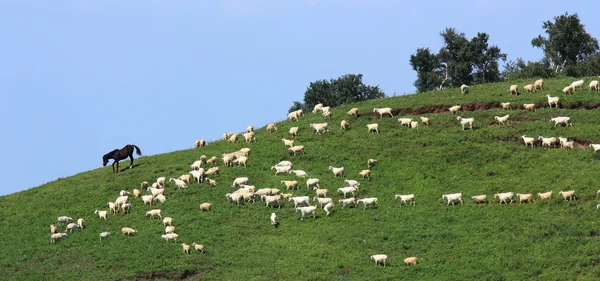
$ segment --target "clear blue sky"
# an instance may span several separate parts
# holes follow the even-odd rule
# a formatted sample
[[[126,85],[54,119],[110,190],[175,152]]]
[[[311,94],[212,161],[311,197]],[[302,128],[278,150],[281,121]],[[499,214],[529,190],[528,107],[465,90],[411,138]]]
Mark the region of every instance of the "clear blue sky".
[[[241,132],[250,124],[258,127],[283,119],[294,100],[302,101],[304,92],[311,81],[334,78],[349,73],[362,73],[366,84],[377,85],[389,96],[416,91],[413,85],[416,75],[409,65],[409,57],[420,47],[428,47],[437,52],[442,44],[439,33],[447,27],[454,27],[470,38],[481,32],[490,33],[490,43],[498,45],[512,59],[539,60],[542,51],[531,47],[530,40],[542,32],[542,23],[566,12],[578,13],[589,34],[600,39],[598,20],[599,1],[469,1],[426,1],[326,0],[286,1],[281,0],[165,1],[0,1],[0,135],[1,139],[0,196],[31,188],[50,181],[101,167],[101,156],[107,152],[130,143],[138,145],[146,156],[190,148],[196,139],[216,140],[226,131]],[[220,112],[226,104],[230,108],[244,108],[248,118]]]

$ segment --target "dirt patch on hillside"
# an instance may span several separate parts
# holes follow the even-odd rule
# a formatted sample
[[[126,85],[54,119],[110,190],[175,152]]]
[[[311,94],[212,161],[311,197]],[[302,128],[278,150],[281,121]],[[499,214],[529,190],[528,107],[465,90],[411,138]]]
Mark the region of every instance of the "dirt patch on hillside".
[[[194,277],[197,275],[201,274],[201,272],[189,271],[187,270],[182,273],[178,274],[176,273],[158,272],[154,272],[146,274],[142,274],[135,277],[134,276],[134,280],[154,280],[158,279],[175,280],[184,280],[188,278]],[[123,280],[130,280],[130,278],[125,278],[127,279],[120,279]]]

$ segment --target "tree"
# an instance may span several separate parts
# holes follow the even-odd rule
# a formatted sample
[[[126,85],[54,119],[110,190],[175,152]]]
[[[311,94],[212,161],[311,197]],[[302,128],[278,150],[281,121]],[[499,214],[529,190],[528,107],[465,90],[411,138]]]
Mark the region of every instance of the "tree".
[[[599,48],[598,41],[585,31],[585,26],[581,24],[577,14],[571,15],[565,14],[554,18],[554,22],[548,21],[544,22],[542,27],[547,34],[547,38],[540,35],[532,39],[531,43],[533,47],[537,47],[543,49],[545,57],[550,63],[555,72],[562,72],[566,67],[576,65],[583,62],[589,57],[597,53]]]
[[[441,62],[438,56],[430,52],[429,48],[418,48],[416,54],[411,55],[410,60],[410,64],[417,73],[417,79],[413,84],[417,89],[418,92],[423,92],[433,90],[441,83],[444,77],[441,69],[442,67]]]
[[[290,112],[294,110],[301,109],[309,111],[318,103],[333,107],[349,103],[357,102],[372,99],[385,98],[385,94],[380,90],[378,86],[370,86],[363,84],[362,80],[363,74],[346,74],[336,79],[324,80],[320,80],[310,83],[304,95],[304,104],[294,101],[294,105],[290,108]]]

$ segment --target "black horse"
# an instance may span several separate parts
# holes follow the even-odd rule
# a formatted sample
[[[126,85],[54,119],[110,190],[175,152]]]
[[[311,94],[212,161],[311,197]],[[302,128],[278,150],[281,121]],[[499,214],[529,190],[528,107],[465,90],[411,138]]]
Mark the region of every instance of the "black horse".
[[[116,149],[108,153],[103,156],[103,166],[106,166],[109,160],[110,159],[114,159],[112,166],[114,173],[118,173],[119,167],[119,161],[129,157],[131,161],[130,166],[130,170],[133,166],[134,159],[133,156],[134,148],[135,148],[137,155],[141,155],[140,148],[135,145],[129,144],[121,149]],[[115,172],[115,163],[117,167]]]

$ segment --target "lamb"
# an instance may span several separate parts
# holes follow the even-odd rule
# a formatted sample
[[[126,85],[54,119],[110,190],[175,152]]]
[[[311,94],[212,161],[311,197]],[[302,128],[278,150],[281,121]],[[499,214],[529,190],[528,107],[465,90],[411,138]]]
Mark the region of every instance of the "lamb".
[[[164,177],[160,177],[158,179],[157,177],[156,183],[160,186],[158,187],[164,188],[166,180],[166,178]]]
[[[119,206],[118,207],[115,203],[111,202],[109,202],[108,201],[107,206],[111,212],[112,214],[116,214],[118,212]]]
[[[328,120],[326,119],[331,119],[332,113],[331,111],[326,111],[322,113],[322,114],[324,118],[324,119]]]
[[[173,222],[173,218],[169,217],[164,217],[163,220],[163,224],[165,227],[168,226],[172,226]]]
[[[99,210],[96,209],[94,213],[99,215],[99,218],[102,219],[107,220],[107,213],[108,213],[107,211],[103,211]]]
[[[248,132],[242,134],[246,142],[246,143],[250,143],[251,141],[255,141],[256,143],[255,133],[252,131]]]
[[[190,245],[183,243],[181,244],[183,249],[184,253],[189,254],[190,254]]]
[[[448,109],[452,114],[457,113],[460,111],[461,107],[461,105],[457,105],[453,106]]]
[[[405,264],[408,265],[416,265],[417,261],[417,258],[415,257],[409,257],[405,259],[404,260]]]
[[[311,123],[309,126],[315,130],[315,134],[319,134],[320,135],[324,132],[328,132],[328,123]]]
[[[290,134],[294,137],[300,136],[299,135],[299,127],[291,127],[289,130],[289,134]]]
[[[401,126],[405,125],[409,127],[410,127],[410,122],[412,122],[412,118],[398,118],[398,124],[399,122]]]
[[[349,116],[354,116],[358,117],[358,108],[353,108],[351,109],[347,112],[348,117]]]
[[[525,91],[526,90],[529,93],[535,92],[535,86],[533,84],[529,84],[527,85],[526,85],[523,87]]]
[[[509,200],[509,204],[513,203],[514,192],[506,192],[504,193],[500,193],[494,194],[494,198],[498,198],[500,201],[500,203],[507,203],[507,200]]]
[[[354,180],[345,179],[344,182],[349,186],[356,187],[357,189],[360,185],[360,183],[358,181]]]
[[[444,194],[442,195],[442,199],[446,199],[447,201],[447,207],[451,202],[453,206],[454,205],[454,201],[458,201],[463,205],[462,197],[462,193],[456,193],[452,194]]]
[[[537,139],[542,141],[542,146],[544,146],[553,147],[556,142],[556,138],[555,137],[545,138],[541,136],[540,135]]]
[[[144,181],[140,183],[140,189],[144,190],[148,188],[149,184],[147,181]]]
[[[550,95],[546,95],[546,96],[548,99],[549,108],[550,106],[552,109],[552,105],[555,105],[557,108],[559,104],[559,97],[551,97]]]
[[[342,210],[345,206],[349,205],[353,205],[353,207],[356,203],[355,198],[353,197],[345,199],[339,199],[338,202],[342,204]]]
[[[110,237],[110,232],[103,232],[99,234],[100,240],[101,242],[103,238],[106,239]]]
[[[509,102],[505,102],[500,104],[503,110],[504,109],[511,109],[511,103]]]
[[[358,173],[364,178],[362,179],[367,178],[369,180],[370,180],[371,172],[371,170],[369,169],[365,170],[362,170],[362,171]]]
[[[315,197],[317,196],[313,197],[313,202],[316,201],[319,205],[319,206],[323,207],[323,205],[334,202],[332,198],[327,198]]]
[[[457,120],[461,122],[460,123],[462,126],[463,130],[465,130],[465,125],[468,124],[469,124],[470,128],[470,130],[473,130],[473,126],[474,118],[462,118],[460,115],[459,117],[458,115]]]
[[[246,169],[247,167],[248,157],[244,156],[241,156],[239,157],[232,162],[235,164],[236,164],[244,166]]]
[[[582,80],[579,80],[572,82],[570,86],[573,87],[573,88],[575,92],[576,88],[581,88],[583,89],[584,82],[583,78]]]
[[[192,247],[193,245],[196,250],[202,252],[200,253],[204,253],[204,246],[205,245],[201,244],[192,243]]]
[[[295,146],[288,148],[288,151],[292,152],[295,157],[297,152],[298,153],[300,152],[304,153],[304,146],[300,145],[301,146]]]
[[[68,237],[68,234],[66,233],[53,233],[55,234],[51,234],[51,242],[52,244],[56,243],[56,241],[64,237]]]
[[[463,95],[468,94],[468,93],[470,89],[470,87],[464,84],[462,84],[460,88],[461,94]]]
[[[430,118],[426,117],[420,117],[422,123],[426,125],[426,126],[430,126]]]
[[[527,110],[532,110],[530,111],[535,112],[535,106],[536,108],[535,104],[523,104],[523,108]]]
[[[346,120],[342,120],[340,124],[341,130],[347,130],[349,125],[347,121]]]
[[[206,142],[204,138],[200,140],[196,140],[195,144],[195,148],[197,148],[202,147],[206,145]]]
[[[289,174],[293,173],[298,177],[302,178],[306,178],[308,176],[306,172],[302,170],[290,170]]]
[[[207,161],[208,164],[215,165],[217,161],[217,158],[218,157],[214,156],[209,159]]]
[[[570,117],[555,117],[550,119],[550,122],[554,122],[555,123],[554,126],[558,125],[559,124],[564,124],[566,126],[572,126],[572,123],[568,122],[570,121]]]
[[[295,121],[293,120],[298,121],[298,113],[296,112],[292,112],[288,113],[286,117],[287,119],[288,120]]]
[[[487,203],[487,196],[485,195],[478,195],[476,196],[472,196],[471,198],[477,203]]]
[[[165,234],[174,233],[175,233],[175,227],[173,226],[166,226],[165,229]]]
[[[368,159],[367,163],[368,165],[368,169],[370,169],[376,165],[377,164],[377,160],[375,159]]]
[[[144,215],[150,215],[150,218],[153,219],[155,215],[156,216],[157,216],[162,219],[161,212],[161,210],[159,209],[154,209],[149,211]]]
[[[160,194],[158,195],[151,200],[156,201],[158,201],[162,203],[164,203],[166,201],[166,197],[162,194]]]
[[[130,192],[129,192],[125,190],[121,190],[119,194],[121,196],[130,195]]]
[[[392,110],[393,109],[388,107],[386,108],[375,108],[374,107],[373,112],[376,112],[380,114],[380,118],[382,118],[384,114],[389,114],[391,118],[392,116],[393,118]]]
[[[135,198],[139,198],[141,194],[141,191],[137,189],[135,189],[134,188],[133,193],[135,197]]]
[[[289,174],[292,169],[292,167],[290,166],[273,166],[272,165],[271,170],[275,170],[275,175],[282,174]]]
[[[571,86],[567,86],[563,88],[562,91],[565,95],[570,94],[572,94],[574,92],[574,88]]]
[[[531,137],[527,137],[524,135],[520,138],[522,138],[525,145],[528,146],[526,145],[531,145],[531,148],[534,148],[535,142],[535,138]]]
[[[494,117],[498,122],[500,124],[504,125],[504,122],[507,122],[510,117],[510,115],[506,114],[508,115],[501,116],[503,117],[496,116]]]
[[[510,94],[512,95],[512,94],[516,95],[520,94],[518,92],[518,85],[511,85],[509,89]]]
[[[329,169],[333,173],[335,177],[340,176],[344,177],[344,171],[345,171],[344,167],[337,167],[329,166],[328,170]]]
[[[538,196],[543,200],[544,199],[550,199],[552,196],[552,191],[547,191],[549,192],[539,193],[538,192]]]
[[[316,218],[316,207],[314,206],[308,206],[306,207],[295,207],[296,212],[300,211],[301,213],[301,221],[302,221],[305,215],[313,213],[313,218]]]
[[[378,205],[378,199],[374,197],[372,198],[365,198],[356,200],[356,201],[357,206],[358,204],[363,203],[363,209],[366,210],[366,206],[368,205],[372,205],[374,206]]]
[[[144,202],[144,205],[153,205],[153,201],[154,197],[153,195],[144,195],[141,197],[143,202]]]
[[[348,187],[338,188],[337,191],[343,193],[345,199],[348,193],[351,193],[354,198],[354,192],[358,190],[356,189],[358,188],[350,186]]]
[[[197,182],[199,185],[203,180],[204,176],[204,172],[205,173],[203,168],[198,169],[200,170],[193,170],[188,173],[188,178],[190,174]],[[188,182],[189,184],[189,179]],[[185,181],[184,182],[185,184]]]
[[[313,189],[315,192],[317,197],[322,196],[322,197],[326,197],[328,193],[328,189],[322,189],[315,187]]]
[[[207,181],[210,186],[216,186],[217,184],[217,182],[216,181],[212,179],[206,178]]]
[[[212,207],[212,203],[208,202],[207,202],[200,204],[200,210],[203,211],[211,211]]]
[[[230,137],[229,137],[227,141],[231,143],[235,143],[237,141],[238,135],[236,134],[234,134]]]
[[[285,185],[286,189],[287,190],[291,190],[298,189],[298,181],[294,180],[295,181],[290,181],[282,180],[281,183]]]
[[[387,259],[387,255],[383,254],[375,254],[370,256],[370,259],[375,261],[376,266],[380,264],[383,264],[384,268],[385,267]]]
[[[562,196],[565,201],[572,200],[576,199],[575,194],[575,190],[571,190],[569,191],[561,191],[558,193]]]
[[[277,217],[275,213],[271,213],[270,220],[272,226],[276,227],[278,226]]]
[[[50,226],[50,230],[51,234],[56,233],[57,233],[57,230],[55,225],[53,224],[51,225]]]
[[[288,200],[288,201],[292,201],[294,202],[294,206],[295,208],[299,206],[297,205],[303,204],[310,205],[309,200],[309,196],[298,196],[294,197],[290,197]]]
[[[533,195],[531,194],[524,194],[516,193],[517,197],[519,197],[519,202],[520,204],[524,202],[533,202]]]
[[[169,182],[175,182],[175,183],[179,188],[179,189],[183,188],[187,188],[187,186],[185,182],[181,180],[172,178],[170,178]]]
[[[280,139],[283,141],[285,147],[293,147],[294,145],[294,140],[289,140],[284,138]]]
[[[377,134],[379,134],[378,128],[378,124],[377,123],[373,123],[371,124],[367,124],[366,127],[368,128],[368,132],[373,132]]]
[[[539,79],[535,81],[534,84],[535,88],[538,89],[543,89],[544,84],[544,80],[543,79]]]
[[[590,147],[595,151],[593,152],[598,152],[596,151],[600,150],[600,144],[590,144],[589,147]]]
[[[124,214],[128,214],[130,211],[132,207],[131,203],[124,203],[126,204],[122,204],[121,208]]]
[[[134,229],[129,227],[124,227],[120,230],[122,230],[122,235],[124,235],[131,236],[136,234],[138,232]]]
[[[76,229],[80,227],[75,223],[69,223],[66,227],[66,228],[65,232],[69,232],[72,233],[74,229]]]
[[[192,164],[190,166],[192,170],[196,170],[200,169],[203,163],[201,160],[198,160],[196,161]]]
[[[326,213],[327,216],[329,216],[332,211],[332,210],[334,206],[332,202],[330,202],[326,204],[323,208]]]
[[[319,184],[320,182],[321,181],[317,178],[310,178],[306,181],[307,189],[310,189],[310,187],[315,187],[320,188]]]
[[[419,127],[419,123],[415,121],[411,121],[409,125],[409,128],[416,129],[420,128]]]
[[[71,217],[65,216],[59,216],[57,220],[57,224],[68,223],[74,222],[73,221],[73,219]]]
[[[402,195],[399,194],[395,195],[396,200],[397,199],[400,199],[400,206],[402,206],[402,204],[409,204],[416,205],[415,199],[415,195],[414,194]]]
[[[234,180],[231,187],[235,187],[242,184],[246,184],[249,180],[249,178],[247,177],[239,177],[235,179]]]
[[[176,243],[177,237],[178,239],[178,234],[172,233],[168,233],[170,234],[165,234],[161,235],[161,238],[167,240],[165,241],[169,242],[169,240],[174,240]]]
[[[272,132],[276,132],[277,130],[277,128],[274,123],[269,123],[266,128],[267,132],[272,133]]]
[[[589,83],[589,87],[588,91],[594,90],[596,91],[600,91],[600,87],[599,82],[598,80],[594,80]]]

